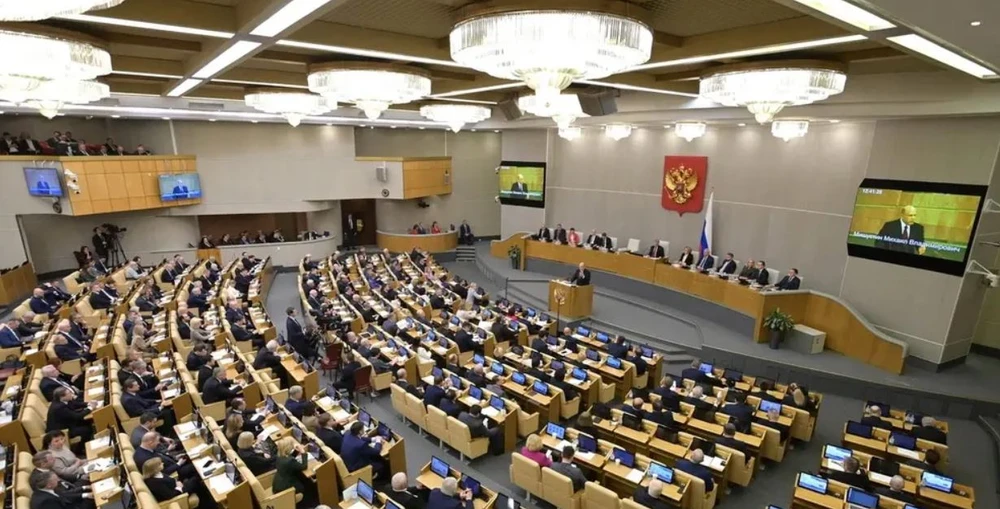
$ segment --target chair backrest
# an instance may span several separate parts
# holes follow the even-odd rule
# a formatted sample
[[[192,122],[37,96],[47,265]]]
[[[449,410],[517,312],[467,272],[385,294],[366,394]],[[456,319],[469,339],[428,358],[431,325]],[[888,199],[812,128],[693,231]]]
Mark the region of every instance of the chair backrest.
[[[646,509],[646,506],[640,504],[636,502],[631,498],[621,499],[621,505],[622,509]]]
[[[512,480],[516,485],[527,489],[530,486],[540,483],[541,479],[541,470],[539,464],[532,460],[515,452],[512,455],[512,465],[511,463]]]
[[[440,409],[434,406],[427,406],[427,415],[426,419],[428,428],[431,428],[443,430],[447,430],[447,414]]]
[[[372,366],[369,364],[357,369],[354,373],[354,379],[355,389],[366,388],[371,387],[371,380]]]
[[[664,251],[664,256],[669,256],[669,249],[670,243],[669,241],[659,240],[659,245],[663,247]]]
[[[619,509],[620,505],[620,500],[618,495],[613,491],[595,482],[589,481],[585,484],[582,509]]]
[[[617,248],[618,244],[617,237],[609,236],[612,242],[612,244],[611,248],[613,249]]]
[[[455,418],[448,415],[446,419],[449,436],[449,441],[464,443],[471,443],[472,441],[471,432],[466,424]]]
[[[627,250],[631,252],[638,252],[640,248],[640,243],[639,239],[630,238],[627,245]]]
[[[544,491],[547,498],[551,496],[553,498],[566,499],[573,498],[574,492],[572,481],[567,477],[549,468],[541,468],[541,479],[544,486]]]
[[[778,270],[770,268],[766,268],[769,275],[768,284],[776,284],[780,279],[780,273]]]

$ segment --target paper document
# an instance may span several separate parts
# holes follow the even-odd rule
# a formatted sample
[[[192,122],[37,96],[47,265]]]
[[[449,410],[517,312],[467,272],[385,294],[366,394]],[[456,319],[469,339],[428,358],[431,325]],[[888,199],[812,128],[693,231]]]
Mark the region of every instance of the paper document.
[[[4,424],[8,423],[12,421],[12,415],[8,413],[4,413],[0,414],[0,424]]]
[[[891,482],[891,477],[889,476],[874,472],[869,472],[869,477],[871,480],[881,484],[887,485]],[[841,471],[843,470],[841,467]]]
[[[642,470],[632,469],[626,477],[626,480],[638,484],[643,479],[644,473]]]
[[[332,398],[328,396],[324,396],[317,401],[317,405],[322,408],[328,408],[333,407],[336,403]]]
[[[583,381],[576,378],[570,378],[567,382],[574,385],[580,385],[584,382]]]
[[[897,447],[895,453],[902,456],[913,459],[919,459],[920,455],[917,451],[910,450]]]
[[[499,411],[491,406],[490,407],[486,407],[482,409],[482,413],[487,416],[490,417],[496,417],[499,415]]]
[[[835,460],[828,460],[828,469],[841,472],[844,471],[843,465],[841,461]],[[877,474],[872,474],[875,475]]]
[[[197,424],[193,421],[183,423],[176,426],[178,434],[186,434],[193,431],[197,429]]]
[[[100,448],[110,446],[111,442],[110,436],[106,436],[104,437],[95,439],[90,442],[92,449]]]
[[[223,494],[233,490],[235,486],[234,485],[227,475],[217,475],[208,479],[207,482],[209,488],[217,493]]]
[[[591,461],[596,453],[580,451],[578,450],[574,455],[574,457],[577,457],[582,459],[586,461]]]
[[[92,484],[93,493],[101,493],[115,489],[117,486],[115,477],[110,477],[112,478],[107,478]]]
[[[470,396],[466,396],[462,398],[463,402],[470,406],[477,405],[479,404],[479,400]]]
[[[349,419],[351,415],[350,413],[342,409],[339,409],[331,412],[333,418],[338,421]]]
[[[103,394],[104,392],[104,388],[102,387],[97,387],[91,389],[87,391],[87,395],[90,396],[99,396]]]
[[[175,397],[180,394],[180,390],[178,389],[170,389],[162,392],[162,398],[165,399],[170,399]]]
[[[194,457],[198,456],[203,452],[209,448],[209,444],[200,444],[191,448],[188,452],[189,457]]]

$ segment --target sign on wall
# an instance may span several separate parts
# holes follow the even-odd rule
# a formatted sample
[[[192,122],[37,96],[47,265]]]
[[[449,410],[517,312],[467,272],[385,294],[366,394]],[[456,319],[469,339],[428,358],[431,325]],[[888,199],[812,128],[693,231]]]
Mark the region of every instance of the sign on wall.
[[[664,209],[675,211],[682,215],[688,212],[699,212],[703,209],[705,189],[707,182],[707,164],[708,158],[704,156],[665,156],[663,176],[661,184],[661,204]]]

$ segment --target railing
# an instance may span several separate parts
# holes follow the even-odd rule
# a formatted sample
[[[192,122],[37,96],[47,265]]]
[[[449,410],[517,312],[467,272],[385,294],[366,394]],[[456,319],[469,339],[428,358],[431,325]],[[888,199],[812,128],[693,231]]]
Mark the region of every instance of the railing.
[[[978,415],[977,421],[980,426],[989,436],[992,443],[991,451],[994,463],[994,474],[996,481],[994,484],[996,493],[1000,494],[1000,432],[988,421],[982,415]]]

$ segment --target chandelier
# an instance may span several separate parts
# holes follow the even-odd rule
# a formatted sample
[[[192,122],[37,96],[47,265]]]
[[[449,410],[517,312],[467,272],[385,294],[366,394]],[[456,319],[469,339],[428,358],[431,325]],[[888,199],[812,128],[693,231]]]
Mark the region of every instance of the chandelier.
[[[345,62],[331,62],[310,67],[308,78],[309,90],[333,100],[351,103],[363,111],[370,120],[376,119],[393,104],[404,104],[428,95],[431,91],[431,82],[428,74],[420,69],[392,64]]]
[[[518,97],[518,106],[520,111],[541,117],[551,117],[557,124],[558,128],[567,128],[577,118],[588,116],[582,110],[578,96],[574,94],[559,94],[547,97],[537,94],[533,94]]]
[[[605,135],[610,138],[616,141],[626,138],[631,134],[633,127],[628,124],[609,124],[605,126]]]
[[[771,126],[772,135],[782,139],[786,142],[790,141],[791,139],[803,137],[808,131],[809,125],[809,121],[805,120],[774,120]]]
[[[586,6],[575,10],[558,9],[563,3],[549,1],[534,1],[531,9],[521,8],[511,1],[490,2],[490,10],[470,8],[450,33],[451,57],[457,62],[498,78],[522,81],[540,96],[553,97],[575,80],[603,78],[641,64],[649,60],[653,39],[652,31],[647,25],[634,18],[644,10],[621,2],[580,1]]]
[[[701,96],[726,106],[746,106],[760,124],[770,122],[784,107],[809,104],[843,92],[847,80],[842,66],[836,63],[817,61],[789,61],[740,64],[715,69],[702,76],[699,85]]]
[[[304,117],[323,114],[337,108],[336,102],[315,94],[289,91],[281,89],[260,88],[251,90],[244,96],[245,104],[257,110],[272,114],[277,114],[286,119],[291,126],[297,127]]]
[[[45,0],[41,1],[19,0],[0,0],[0,21],[37,21],[59,16],[78,14],[91,10],[104,9],[119,5],[125,0]]]
[[[463,126],[468,123],[477,123],[490,118],[492,113],[490,109],[483,106],[451,104],[435,104],[424,106],[420,108],[420,115],[433,121],[445,123],[456,133],[460,131]]]
[[[39,109],[43,115],[52,118],[64,104],[84,104],[108,97],[110,93],[108,86],[92,80],[112,71],[110,54],[95,41],[89,41],[86,36],[45,27],[15,28],[0,27],[0,47],[7,49],[0,71],[0,99]]]
[[[707,128],[706,124],[699,122],[677,122],[674,127],[675,134],[689,142],[695,139],[702,137],[706,132]]]
[[[561,138],[572,141],[578,138],[582,135],[582,129],[579,127],[560,127],[558,130],[558,134]]]

